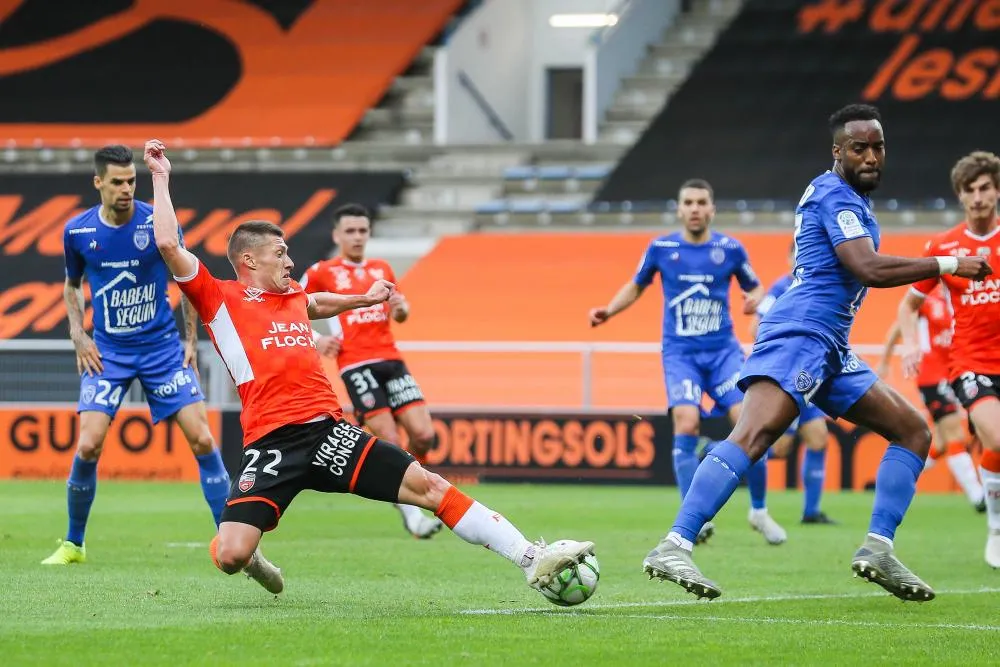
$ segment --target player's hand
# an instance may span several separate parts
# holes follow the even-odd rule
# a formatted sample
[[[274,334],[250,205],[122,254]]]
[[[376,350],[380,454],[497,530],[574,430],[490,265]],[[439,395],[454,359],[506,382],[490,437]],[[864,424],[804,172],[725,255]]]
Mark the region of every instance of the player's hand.
[[[197,340],[185,340],[184,345],[184,351],[183,368],[191,368],[197,378],[200,380],[200,373],[198,367],[198,359]]]
[[[984,257],[977,256],[973,257],[958,257],[958,268],[954,275],[973,280],[983,280],[986,276],[990,275],[994,272]]]
[[[902,351],[902,366],[904,378],[909,379],[917,376],[922,358],[922,351],[917,347],[905,346]]]
[[[595,327],[606,322],[610,317],[607,307],[601,307],[599,308],[592,308],[589,312],[589,320],[591,327]]]
[[[371,305],[385,302],[394,294],[395,288],[394,283],[381,279],[374,282],[366,294],[371,301]]]
[[[171,165],[165,154],[165,145],[158,140],[154,139],[146,142],[144,150],[144,160],[151,173],[155,175],[164,174],[169,174],[171,170]]]
[[[408,310],[408,304],[406,298],[401,293],[394,291],[387,301],[390,308],[390,313],[394,318],[400,313],[406,313]]]
[[[71,337],[75,347],[78,372],[81,376],[85,373],[92,376],[103,372],[103,363],[101,359],[102,356],[92,338],[86,333],[81,331]]]
[[[336,357],[339,353],[340,345],[340,341],[337,337],[330,335],[319,337],[316,342],[317,351],[323,356],[330,357]]]
[[[759,306],[761,299],[760,297],[748,294],[744,294],[743,313],[745,315],[751,315],[756,314],[758,306]]]

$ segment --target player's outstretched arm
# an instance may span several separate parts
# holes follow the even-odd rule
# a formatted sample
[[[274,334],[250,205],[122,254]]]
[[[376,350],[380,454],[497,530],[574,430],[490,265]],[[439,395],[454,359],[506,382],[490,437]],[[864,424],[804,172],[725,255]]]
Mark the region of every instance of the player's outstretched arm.
[[[174,276],[179,277],[191,276],[197,271],[198,261],[196,257],[181,245],[178,230],[178,223],[169,191],[169,177],[171,166],[164,153],[165,146],[157,140],[150,140],[145,144],[144,159],[152,174],[154,198],[154,211],[153,216],[154,236],[158,250]]]
[[[981,280],[994,272],[983,257],[964,257],[958,258],[949,256],[914,258],[910,258],[879,254],[875,249],[871,237],[865,236],[843,242],[836,246],[836,253],[841,263],[866,287],[885,288],[905,285],[947,274],[953,274],[968,279]]]
[[[901,338],[901,328],[898,320],[893,322],[886,335],[882,353],[876,368],[876,372],[878,376],[884,379],[888,376],[890,362],[896,347]]]
[[[915,377],[918,372],[922,354],[919,343],[919,310],[925,299],[923,295],[910,290],[899,303],[897,324],[900,338],[902,339],[904,348],[902,357],[903,373],[906,378]]]
[[[644,287],[631,280],[630,280],[618,291],[606,306],[591,309],[589,313],[589,320],[592,327],[602,324],[615,315],[623,311],[636,302],[643,292]]]
[[[328,292],[317,292],[309,295],[308,317],[312,320],[323,319],[331,317],[348,310],[376,305],[386,301],[394,294],[395,284],[385,280],[376,280],[366,294],[360,295],[346,295]]]

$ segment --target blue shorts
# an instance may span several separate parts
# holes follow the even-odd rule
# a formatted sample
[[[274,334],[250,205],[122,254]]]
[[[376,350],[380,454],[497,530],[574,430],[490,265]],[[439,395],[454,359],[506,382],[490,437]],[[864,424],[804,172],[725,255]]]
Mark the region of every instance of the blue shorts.
[[[797,402],[801,417],[812,404],[834,419],[840,417],[864,395],[878,380],[877,375],[848,348],[836,345],[820,336],[794,332],[772,336],[760,336],[754,346],[741,374],[738,385],[743,392],[757,379],[768,378],[775,382]]]
[[[85,374],[81,377],[81,389],[77,412],[94,411],[105,413],[113,419],[133,381],[138,379],[142,384],[153,422],[157,423],[170,417],[186,406],[205,399],[197,377],[191,368],[183,369],[183,345],[174,339],[164,344],[138,350],[114,349],[105,344],[100,347],[104,371],[93,376]]]
[[[800,415],[793,422],[785,432],[786,435],[794,436],[800,425],[808,423],[817,419],[826,419],[825,413],[816,406],[812,404],[807,404],[801,411]]]
[[[717,407],[726,410],[743,401],[743,393],[736,387],[744,360],[742,349],[737,345],[717,350],[686,353],[665,353],[662,358],[669,405],[673,407],[681,405],[693,405],[700,406],[702,394],[707,392]]]

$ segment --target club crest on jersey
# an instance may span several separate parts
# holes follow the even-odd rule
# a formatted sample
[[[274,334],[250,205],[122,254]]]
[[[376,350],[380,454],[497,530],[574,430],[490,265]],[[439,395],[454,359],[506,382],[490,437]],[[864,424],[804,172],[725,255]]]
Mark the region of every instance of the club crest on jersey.
[[[986,257],[991,255],[991,251],[990,247],[982,246],[977,248],[976,252],[977,256]]]
[[[719,248],[713,248],[710,252],[710,258],[715,264],[720,265],[725,261],[725,253],[723,249]]]
[[[364,407],[368,409],[372,409],[375,405],[375,398],[373,394],[369,392],[365,393],[361,396],[361,401]]]
[[[254,472],[247,472],[242,474],[239,480],[238,487],[241,492],[245,493],[254,487],[256,477]]]
[[[89,386],[85,387],[81,395],[81,402],[87,404],[92,403],[96,395],[96,387],[92,385],[87,385]]]
[[[803,370],[798,375],[795,380],[795,389],[801,393],[808,392],[813,387],[814,381],[813,377]]]
[[[133,241],[136,248],[141,251],[146,249],[150,243],[150,236],[148,232],[144,230],[138,230],[134,232]]]
[[[244,301],[262,303],[265,301],[261,296],[265,291],[256,287],[248,287],[243,291],[245,292]]]

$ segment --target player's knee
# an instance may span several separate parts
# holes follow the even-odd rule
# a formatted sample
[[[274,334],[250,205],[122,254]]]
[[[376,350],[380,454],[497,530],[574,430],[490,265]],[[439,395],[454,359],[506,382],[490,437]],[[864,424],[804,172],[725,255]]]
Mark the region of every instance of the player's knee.
[[[684,406],[673,409],[673,426],[675,435],[698,435],[700,426],[700,416],[698,408],[690,409],[686,409],[690,406]]]
[[[793,437],[786,435],[784,435],[778,439],[771,448],[771,453],[778,458],[786,458],[790,453],[793,442]]]
[[[236,540],[229,539],[224,540],[216,535],[210,546],[210,553],[215,564],[220,570],[227,574],[234,574],[242,570],[250,562],[254,549],[253,545],[241,544]]]
[[[215,446],[215,441],[207,427],[202,429],[193,437],[189,441],[189,445],[194,455],[199,456],[205,455],[211,453]]]
[[[922,457],[926,457],[927,453],[929,452],[932,440],[932,433],[930,429],[922,419],[917,422],[909,425],[902,437],[900,444]]]
[[[103,449],[103,438],[98,438],[92,435],[85,433],[81,433],[77,445],[77,456],[84,461],[95,461],[99,459]]]
[[[422,455],[427,453],[435,447],[437,436],[432,426],[417,428],[410,435],[409,447],[413,453]]]
[[[407,470],[404,476],[403,485],[408,494],[422,501],[415,503],[426,508],[433,509],[439,505],[451,484],[439,475],[424,468],[415,461]]]

